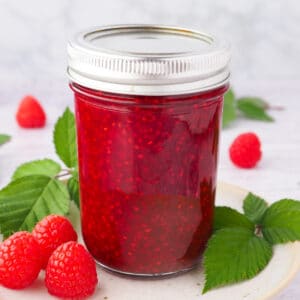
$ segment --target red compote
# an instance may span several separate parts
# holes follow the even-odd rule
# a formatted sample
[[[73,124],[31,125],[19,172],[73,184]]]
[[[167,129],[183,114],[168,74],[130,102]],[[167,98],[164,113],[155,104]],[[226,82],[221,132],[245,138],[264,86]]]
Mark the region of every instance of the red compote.
[[[211,233],[215,192],[219,134],[220,130],[223,96],[228,87],[227,82],[228,73],[223,73],[229,58],[228,53],[219,72],[209,69],[209,77],[202,69],[209,58],[203,58],[200,77],[196,76],[192,82],[189,72],[188,80],[176,79],[174,84],[165,80],[157,81],[159,74],[167,73],[157,67],[154,60],[152,67],[131,65],[127,62],[113,62],[107,63],[107,52],[104,58],[99,54],[89,61],[93,63],[93,68],[82,69],[88,60],[81,59],[79,63],[69,63],[70,67],[71,86],[75,95],[80,181],[82,234],[88,250],[101,265],[109,269],[127,274],[152,276],[175,273],[189,269],[196,265],[199,260]],[[118,40],[113,33],[113,42],[108,43],[107,29],[92,32],[89,41],[96,50],[103,38],[105,46],[109,48],[113,57]],[[186,70],[195,71],[186,61],[185,67],[178,65],[172,74],[168,66],[169,77],[177,72],[183,75]],[[72,43],[69,50],[70,59],[79,58]],[[126,63],[131,71],[127,82],[122,76]],[[128,34],[128,28],[141,35],[141,27],[128,26],[123,35]],[[215,84],[204,82],[212,77],[219,81]],[[147,27],[156,33],[163,27]],[[109,79],[103,80],[103,68],[106,70]],[[191,82],[196,85],[191,90]],[[140,81],[135,76],[141,75]],[[173,29],[175,35],[180,33]],[[95,81],[101,82],[98,87]],[[209,65],[216,63],[215,59]],[[94,61],[101,58],[101,62]]]

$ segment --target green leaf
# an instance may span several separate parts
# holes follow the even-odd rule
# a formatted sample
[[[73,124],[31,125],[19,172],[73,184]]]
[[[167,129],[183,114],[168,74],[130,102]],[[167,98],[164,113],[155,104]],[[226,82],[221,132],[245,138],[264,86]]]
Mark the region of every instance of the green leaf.
[[[268,207],[268,205],[266,201],[258,196],[251,193],[249,193],[246,197],[243,202],[243,209],[245,214],[247,218],[256,224],[261,224],[261,221],[264,214]]]
[[[80,208],[80,201],[79,186],[79,182],[78,178],[76,174],[74,174],[68,181],[68,182],[67,186],[72,200],[74,201],[78,208]]]
[[[227,126],[233,121],[237,118],[236,109],[235,96],[232,89],[229,89],[225,95],[224,97],[223,114],[223,127],[225,127]]]
[[[266,211],[263,218],[262,223],[262,232],[264,236],[270,243],[275,244],[284,243],[292,241],[300,240],[300,202],[295,200],[287,199],[283,199],[272,204]]]
[[[55,125],[54,132],[54,141],[56,152],[60,158],[65,164],[69,168],[76,167],[77,163],[76,137],[75,123],[74,114],[67,107],[62,116],[58,120]]]
[[[64,184],[57,180],[47,176],[41,175],[30,175],[13,181],[0,191],[0,230],[4,237],[7,237],[14,232],[22,230],[31,231],[35,224],[44,217],[50,214],[56,214],[65,215],[69,209],[69,195],[67,189]]]
[[[19,166],[15,171],[12,177],[12,180],[30,175],[46,175],[50,177],[53,177],[57,175],[61,170],[61,166],[57,163],[54,161],[50,159],[44,159],[42,160],[37,160],[25,163]]]
[[[266,241],[264,239],[254,235],[254,233],[247,229],[243,228],[226,228],[216,232],[209,241],[206,249],[204,255],[205,285],[202,293],[204,293],[213,288],[222,285],[235,283],[252,278],[265,268],[273,254],[271,245]]]
[[[237,100],[237,101],[241,103],[245,102],[253,104],[253,105],[262,109],[265,110],[267,109],[269,105],[268,102],[267,102],[261,98],[255,97],[242,97]]]
[[[266,102],[259,98],[256,98],[246,97],[244,98],[239,98],[237,101],[237,106],[238,110],[242,112],[245,117],[252,119],[264,121],[270,121],[268,122],[274,121],[273,118],[266,113]]]
[[[11,138],[9,135],[1,134],[0,135],[0,145],[1,145],[8,142]]]
[[[254,229],[255,225],[247,218],[242,214],[235,210],[229,207],[215,207],[214,214],[214,230],[219,230],[228,227],[232,228],[233,227],[235,228],[239,227],[249,229],[250,231],[254,231]]]

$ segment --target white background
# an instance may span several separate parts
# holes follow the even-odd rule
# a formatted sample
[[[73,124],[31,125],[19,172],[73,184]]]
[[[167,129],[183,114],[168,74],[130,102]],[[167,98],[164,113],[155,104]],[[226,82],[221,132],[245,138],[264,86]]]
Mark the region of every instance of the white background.
[[[233,52],[232,65],[232,83],[237,95],[253,95],[265,97],[271,104],[285,106],[285,111],[271,111],[277,122],[271,124],[252,121],[239,120],[229,128],[222,131],[222,140],[220,155],[219,179],[247,188],[266,197],[270,202],[286,197],[300,199],[300,47],[300,2],[296,0],[184,0],[116,0],[53,0],[49,1],[27,0],[0,0],[0,131],[13,134],[13,139],[10,144],[0,149],[0,186],[6,184],[14,168],[21,162],[47,155],[54,156],[49,134],[51,126],[67,104],[72,106],[72,97],[66,77],[66,45],[68,37],[79,30],[90,26],[117,23],[160,23],[191,27],[213,33],[230,41]],[[258,167],[252,170],[241,170],[234,167],[228,159],[228,148],[233,138],[239,133],[252,130],[256,132],[261,138],[263,146],[263,158]],[[48,113],[47,131],[29,131],[18,129],[14,119],[14,112],[21,97],[29,93],[39,98]],[[293,300],[300,299],[300,274],[294,281],[276,300]],[[39,148],[39,140],[46,148]]]
[[[255,90],[251,81],[280,80],[300,80],[300,5],[298,0],[146,0],[53,0],[49,1],[31,0],[0,0],[0,81],[1,85],[0,96],[2,102],[14,102],[25,93],[30,92],[40,96],[41,100],[67,104],[69,95],[66,90],[66,41],[73,33],[90,26],[117,23],[160,23],[191,27],[213,33],[230,41],[233,49],[232,70],[234,83],[244,81],[249,83],[249,91]],[[14,93],[11,92],[13,85]]]

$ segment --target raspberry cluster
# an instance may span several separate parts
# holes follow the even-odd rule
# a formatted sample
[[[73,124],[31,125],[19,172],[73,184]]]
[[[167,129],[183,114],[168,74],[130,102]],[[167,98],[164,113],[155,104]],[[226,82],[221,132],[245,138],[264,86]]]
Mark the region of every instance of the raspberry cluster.
[[[64,217],[56,215],[49,215],[39,222],[35,227],[31,233],[24,231],[17,232],[0,244],[0,284],[11,289],[22,289],[27,287],[33,283],[38,276],[41,269],[45,269],[45,284],[49,293],[57,297],[66,298],[81,299],[89,296],[93,294],[98,282],[95,263],[92,257],[86,249],[81,245],[77,243],[77,234],[69,220]]]

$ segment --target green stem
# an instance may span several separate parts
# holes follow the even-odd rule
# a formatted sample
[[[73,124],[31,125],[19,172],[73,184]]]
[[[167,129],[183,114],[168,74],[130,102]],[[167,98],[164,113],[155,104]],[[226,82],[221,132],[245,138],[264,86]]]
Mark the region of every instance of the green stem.
[[[64,171],[60,173],[55,176],[56,180],[57,179],[64,177],[69,176],[71,175],[71,171],[69,170],[61,170]]]
[[[260,236],[262,236],[262,226],[260,225],[256,225],[255,228],[255,235]]]
[[[275,106],[268,104],[266,104],[265,109],[270,110],[274,110],[281,111],[285,109],[283,106],[279,106],[273,105]]]

